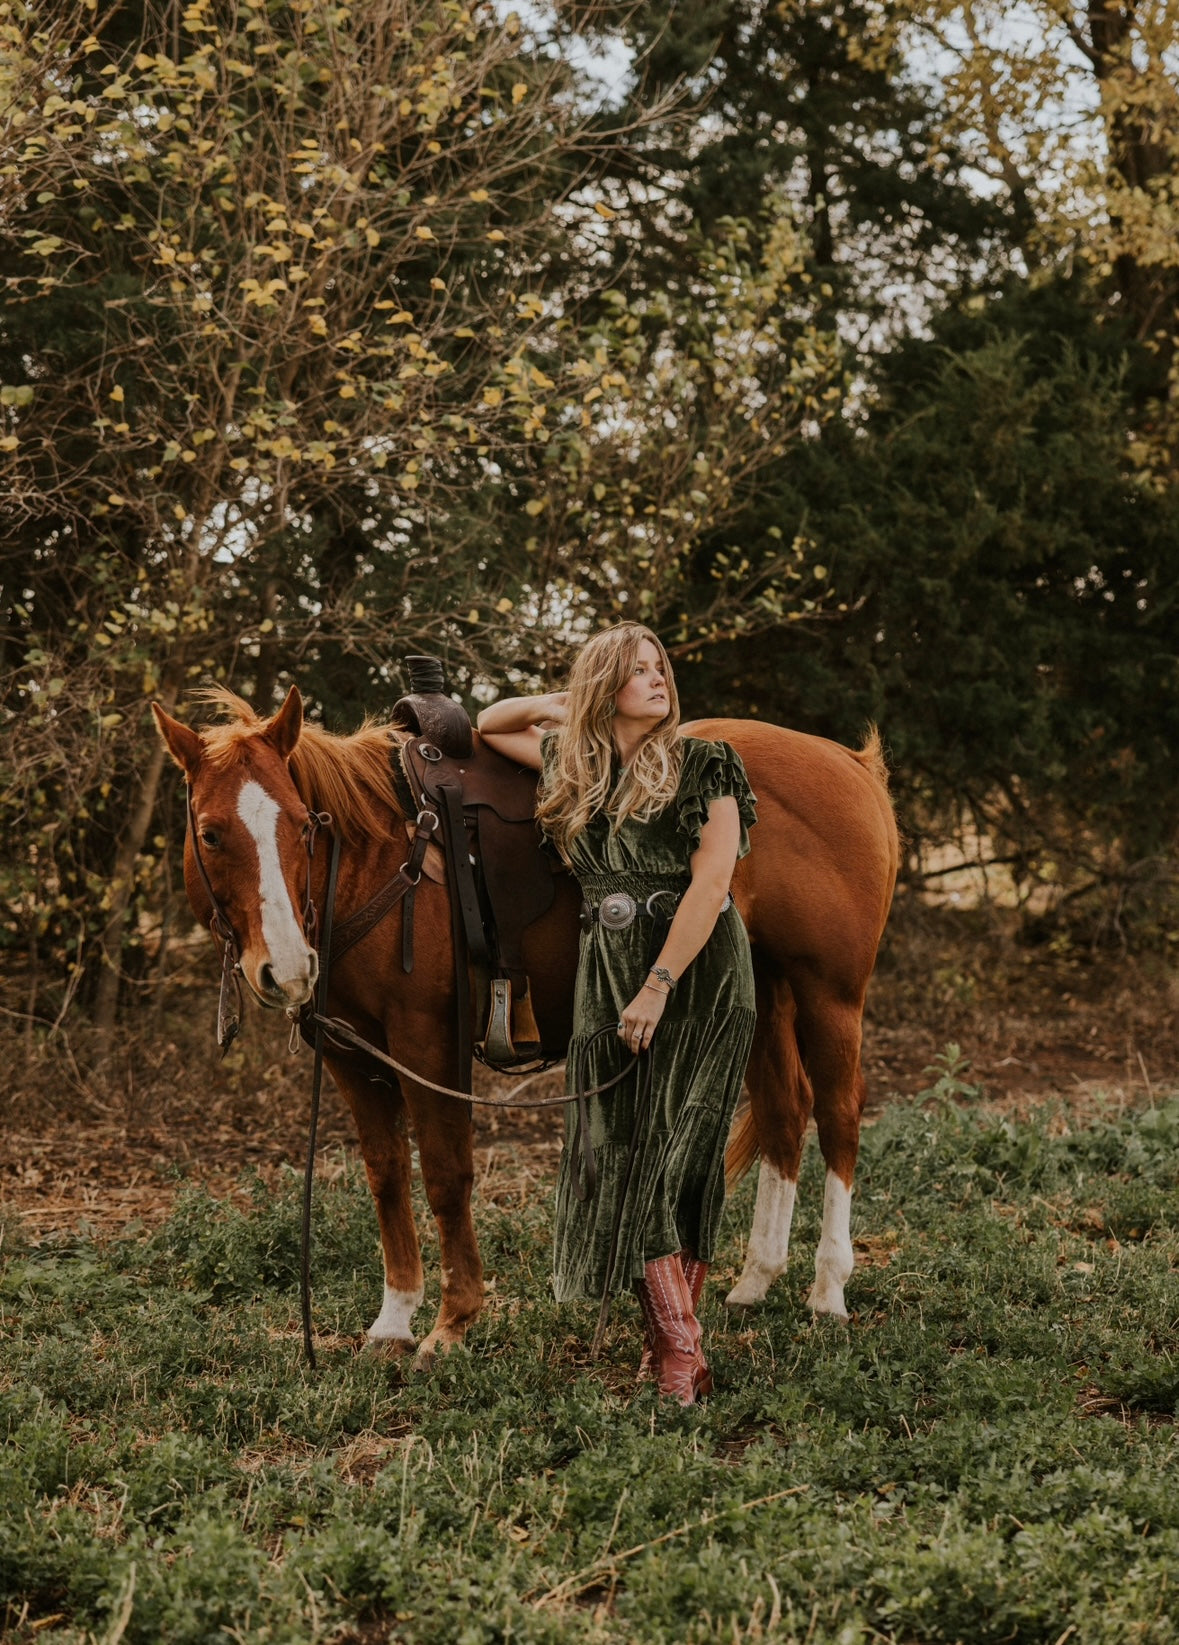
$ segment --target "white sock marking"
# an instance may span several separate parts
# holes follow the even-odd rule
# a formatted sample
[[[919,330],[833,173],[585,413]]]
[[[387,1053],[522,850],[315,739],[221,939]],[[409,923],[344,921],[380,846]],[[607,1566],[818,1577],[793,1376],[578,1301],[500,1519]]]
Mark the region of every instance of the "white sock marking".
[[[815,1281],[807,1303],[816,1314],[829,1314],[847,1319],[843,1288],[854,1269],[854,1256],[850,1234],[851,1191],[834,1172],[828,1170],[826,1178],[822,1232],[816,1254]]]
[[[367,1334],[370,1340],[378,1341],[391,1340],[413,1345],[416,1340],[413,1335],[411,1325],[413,1314],[421,1304],[424,1294],[423,1287],[413,1292],[394,1289],[386,1284],[380,1313],[369,1329]]]
[[[763,1301],[771,1284],[787,1267],[790,1235],[796,1195],[796,1181],[782,1175],[764,1158],[760,1163],[756,1205],[742,1275],[726,1299],[728,1306],[751,1306]]]
[[[242,785],[237,802],[238,814],[254,840],[259,858],[259,890],[262,933],[267,959],[277,984],[287,990],[305,990],[311,978],[311,952],[299,924],[282,871],[277,843],[277,823],[281,808],[259,783],[250,779]]]

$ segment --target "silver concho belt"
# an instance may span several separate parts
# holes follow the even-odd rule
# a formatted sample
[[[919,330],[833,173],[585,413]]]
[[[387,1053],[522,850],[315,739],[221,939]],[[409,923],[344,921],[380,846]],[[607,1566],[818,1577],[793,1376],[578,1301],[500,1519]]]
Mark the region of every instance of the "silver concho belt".
[[[621,892],[610,894],[596,904],[583,901],[580,917],[583,928],[598,924],[611,931],[626,929],[640,916],[655,917],[658,913],[672,914],[683,893],[666,889],[654,891],[642,905],[629,895]],[[728,893],[720,911],[724,912],[732,905],[732,895]],[[660,905],[660,899],[671,899],[670,904]]]

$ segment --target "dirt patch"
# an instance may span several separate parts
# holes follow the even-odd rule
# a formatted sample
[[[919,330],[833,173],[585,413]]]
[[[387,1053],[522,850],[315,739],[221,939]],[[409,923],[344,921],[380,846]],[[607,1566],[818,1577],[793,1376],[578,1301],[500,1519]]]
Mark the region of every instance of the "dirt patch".
[[[237,1046],[220,1062],[211,1043],[216,989],[211,959],[208,976],[123,1041],[100,1077],[81,1073],[82,1058],[60,1039],[31,1059],[15,1033],[0,1049],[6,1067],[22,1069],[0,1108],[0,1215],[34,1241],[89,1230],[101,1235],[156,1225],[166,1217],[183,1183],[202,1183],[218,1196],[245,1195],[242,1173],[303,1169],[312,1063],[306,1049],[291,1057],[280,1028],[251,1009]],[[1179,983],[1159,960],[1018,948],[1000,920],[976,910],[968,917],[914,912],[901,903],[888,933],[866,1012],[863,1056],[871,1106],[916,1096],[937,1078],[929,1070],[948,1042],[956,1043],[988,1102],[1019,1110],[1051,1097],[1081,1111],[1099,1102],[1139,1106],[1173,1087],[1179,1059]],[[553,1181],[563,1123],[562,1111],[474,1109],[477,1190],[484,1203],[544,1192]],[[320,1168],[330,1172],[355,1145],[351,1119],[328,1084],[320,1126]],[[504,1093],[511,1083],[477,1070],[477,1090]],[[558,1094],[564,1076],[553,1070],[529,1094]]]

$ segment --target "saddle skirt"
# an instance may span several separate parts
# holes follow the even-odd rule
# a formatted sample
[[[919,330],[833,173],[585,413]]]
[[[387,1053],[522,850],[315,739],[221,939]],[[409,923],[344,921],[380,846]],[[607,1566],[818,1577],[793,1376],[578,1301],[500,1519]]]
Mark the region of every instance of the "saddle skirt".
[[[446,752],[424,735],[407,738],[399,750],[402,770],[417,809],[433,810],[439,818],[445,854],[445,878],[454,911],[456,935],[461,931],[476,978],[475,1022],[487,1025],[478,1044],[484,1060],[506,1068],[544,1055],[563,1056],[564,1047],[543,1047],[532,1009],[524,952],[524,933],[553,906],[556,875],[565,871],[556,857],[545,851],[535,816],[538,773],[508,760],[481,742],[475,733],[459,752]],[[424,869],[431,878],[439,878],[440,860],[428,852]]]

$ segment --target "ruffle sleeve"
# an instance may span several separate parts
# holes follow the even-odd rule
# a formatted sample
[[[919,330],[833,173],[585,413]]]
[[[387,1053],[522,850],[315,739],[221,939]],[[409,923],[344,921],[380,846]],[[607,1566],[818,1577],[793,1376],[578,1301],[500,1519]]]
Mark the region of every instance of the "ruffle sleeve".
[[[748,830],[757,821],[756,798],[751,789],[740,755],[728,743],[688,737],[684,741],[684,759],[676,802],[678,831],[688,840],[690,853],[698,848],[711,801],[730,795],[737,801],[741,827],[738,857],[745,857],[750,849]]]

